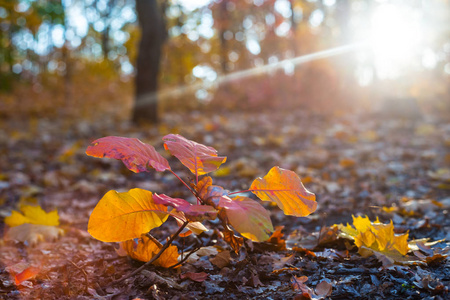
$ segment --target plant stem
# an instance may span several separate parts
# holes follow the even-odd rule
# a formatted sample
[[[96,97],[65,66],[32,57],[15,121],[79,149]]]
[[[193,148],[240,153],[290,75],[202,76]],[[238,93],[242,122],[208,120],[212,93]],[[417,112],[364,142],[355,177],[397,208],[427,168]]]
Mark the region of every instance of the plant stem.
[[[164,247],[163,246],[159,241],[160,240],[158,240],[149,233],[147,233],[146,236],[151,240],[160,248]]]
[[[181,181],[184,186],[188,188],[188,189],[197,199],[197,204],[198,204],[200,200],[201,203],[201,201],[198,196],[184,180],[179,177],[176,173],[171,170],[169,170],[175,177]]]
[[[163,252],[170,246],[176,237],[181,233],[184,228],[188,225],[189,221],[185,221],[183,224],[177,231],[167,242],[154,257],[143,265],[134,271],[129,274],[124,276],[118,280],[112,282],[109,286],[113,285],[118,284],[131,277],[139,273],[144,269],[146,268],[160,257]]]

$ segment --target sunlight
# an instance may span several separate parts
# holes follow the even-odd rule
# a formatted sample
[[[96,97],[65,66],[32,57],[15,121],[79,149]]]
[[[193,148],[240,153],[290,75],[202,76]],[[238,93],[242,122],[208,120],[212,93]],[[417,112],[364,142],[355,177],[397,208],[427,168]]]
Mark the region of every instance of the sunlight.
[[[422,41],[422,32],[420,24],[420,11],[416,10],[409,6],[401,6],[389,4],[381,4],[374,12],[371,19],[371,23],[370,42],[372,46],[375,62],[378,74],[382,78],[393,78],[398,77],[399,73],[407,67],[411,65],[412,61],[420,46]]]

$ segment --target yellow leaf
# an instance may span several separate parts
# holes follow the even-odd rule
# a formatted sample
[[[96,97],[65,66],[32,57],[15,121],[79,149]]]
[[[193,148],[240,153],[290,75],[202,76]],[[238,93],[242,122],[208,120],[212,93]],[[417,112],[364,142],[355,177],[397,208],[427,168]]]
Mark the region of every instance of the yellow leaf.
[[[94,209],[90,217],[88,227],[88,232],[96,239],[106,242],[120,242],[140,237],[143,234],[148,232],[152,229],[160,226],[167,220],[168,216],[167,207],[162,205],[154,204],[151,191],[136,188],[123,193],[119,193],[115,191],[108,191]]]
[[[388,224],[380,223],[378,219],[372,223],[367,216],[365,217],[353,217],[353,227],[348,224],[345,228],[342,224],[338,226],[343,234],[342,237],[354,239],[356,246],[360,249],[360,253],[366,253],[370,255],[373,252],[383,254],[379,257],[386,257],[392,260],[399,261],[397,254],[406,255],[410,249],[408,245],[408,233],[397,235],[394,234],[394,226],[392,221]]]
[[[160,249],[157,244],[152,241],[151,239],[144,235],[143,235],[137,243],[133,239],[121,243],[123,248],[130,257],[137,260],[145,262],[149,261],[153,256],[155,256]]]
[[[120,243],[128,255],[134,259],[145,262],[147,262],[150,260],[160,251],[161,247],[154,242],[148,237],[144,235],[142,235],[137,244],[134,240],[130,240]],[[178,249],[175,245],[171,245],[165,250],[157,260],[152,263],[154,265],[163,267],[167,268],[170,267],[178,262]]]
[[[307,190],[303,185],[297,174],[292,171],[283,169],[278,167],[273,167],[264,178],[256,178],[249,189],[260,199],[264,201],[271,201],[276,203],[281,210],[287,215],[291,215],[299,217],[306,216],[315,211],[317,207],[317,203],[315,200],[315,195]]]
[[[394,249],[395,249],[403,255],[406,255],[409,250],[408,241],[407,243],[408,235],[409,234],[404,234],[402,235],[394,235],[394,239],[393,245]]]
[[[376,238],[373,232],[369,231],[364,231],[366,232],[361,232],[356,236],[355,237],[355,244],[358,248],[362,246],[363,245],[368,246],[366,245],[370,246],[375,242]]]
[[[353,220],[353,225],[356,229],[356,230],[360,232],[364,232],[372,227],[371,223],[368,217],[362,217],[360,216],[356,217],[352,216]]]
[[[176,246],[172,245],[170,246],[169,246],[153,264],[157,266],[162,266],[160,267],[168,268],[174,265],[178,262],[178,249]]]
[[[22,213],[16,211],[12,211],[12,215],[5,218],[5,222],[8,226],[12,227],[17,226],[24,224],[49,225],[48,226],[59,226],[59,218],[58,214],[56,210],[47,213],[39,206],[21,205],[20,209]]]

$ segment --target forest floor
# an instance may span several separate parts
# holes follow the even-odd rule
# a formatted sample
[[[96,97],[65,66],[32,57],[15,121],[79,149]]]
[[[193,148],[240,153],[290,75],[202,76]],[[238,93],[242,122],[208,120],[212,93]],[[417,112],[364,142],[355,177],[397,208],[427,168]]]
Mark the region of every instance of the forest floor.
[[[60,237],[41,241],[42,237],[27,233],[28,242],[17,242],[17,237],[8,235],[9,228],[1,221],[0,260],[0,299],[338,299],[449,299],[450,271],[448,256],[450,252],[450,123],[427,116],[420,120],[382,119],[367,115],[314,116],[299,112],[248,113],[226,113],[221,116],[195,112],[181,115],[167,114],[159,127],[138,128],[125,123],[91,123],[66,124],[64,120],[53,122],[43,119],[1,121],[0,142],[0,216],[2,220],[24,204],[39,204],[47,211],[57,209],[60,219]],[[213,220],[204,222],[210,230],[196,237],[179,238],[175,243],[184,253],[201,244],[203,248],[189,258],[180,268],[173,270],[151,267],[119,284],[109,285],[114,281],[130,273],[143,263],[116,254],[117,244],[101,242],[91,237],[87,231],[89,215],[101,197],[109,190],[125,191],[137,187],[176,197],[190,199],[187,191],[171,173],[131,173],[120,161],[90,157],[85,154],[86,147],[95,139],[110,135],[136,137],[154,146],[160,153],[164,152],[161,138],[168,133],[179,133],[189,139],[212,146],[229,159],[219,171],[211,174],[215,183],[233,191],[248,189],[254,179],[265,175],[272,166],[277,166],[295,171],[301,178],[306,188],[317,195],[318,209],[311,216],[300,218],[285,216],[278,208],[262,203],[270,210],[273,226],[281,226],[269,242],[259,243],[246,241],[238,255],[224,242],[219,231],[221,225]],[[423,240],[402,259],[391,261],[382,255],[362,256],[352,241],[342,237],[333,225],[352,223],[352,216],[367,216],[374,222],[377,216],[382,223],[393,221],[396,233],[409,233],[409,240],[424,239],[435,244],[429,247]],[[176,231],[176,222],[169,221],[152,233],[163,240]],[[188,170],[167,155],[175,172],[187,181],[192,178]],[[30,279],[15,283],[18,274],[31,266],[35,273]]]

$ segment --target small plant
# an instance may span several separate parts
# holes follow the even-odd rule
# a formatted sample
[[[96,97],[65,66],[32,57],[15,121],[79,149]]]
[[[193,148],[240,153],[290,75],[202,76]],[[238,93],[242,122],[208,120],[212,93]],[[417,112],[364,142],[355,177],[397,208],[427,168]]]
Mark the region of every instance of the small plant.
[[[251,192],[263,201],[275,202],[286,215],[307,216],[316,210],[317,205],[314,194],[305,189],[300,179],[294,172],[274,166],[265,177],[255,179],[247,191],[229,192],[220,186],[214,185],[211,177],[205,175],[216,170],[226,161],[226,157],[218,156],[216,149],[195,142],[175,134],[168,134],[163,139],[165,148],[196,176],[189,185],[175,173],[171,169],[167,160],[157,152],[153,146],[146,144],[135,138],[109,136],[96,140],[87,148],[86,153],[91,156],[112,158],[122,160],[128,169],[136,173],[154,170],[160,172],[169,171],[197,198],[197,204],[192,204],[183,199],[173,198],[164,194],[159,195],[143,189],[136,188],[123,193],[112,191],[107,192],[94,209],[89,219],[88,230],[93,237],[103,242],[123,242],[120,247],[132,257],[147,262],[143,267],[151,263],[167,267],[178,266],[178,249],[171,243],[185,228],[196,234],[208,230],[201,222],[205,220],[219,218],[223,227],[223,238],[232,248],[237,253],[243,244],[243,238],[235,235],[233,229],[240,233],[243,237],[259,242],[269,239],[273,228],[268,211],[257,202],[240,194]],[[180,226],[179,230],[163,245],[149,234],[150,230],[160,226],[170,217],[174,217]],[[139,238],[139,242],[135,244],[135,238]],[[138,268],[133,274],[142,269]]]

